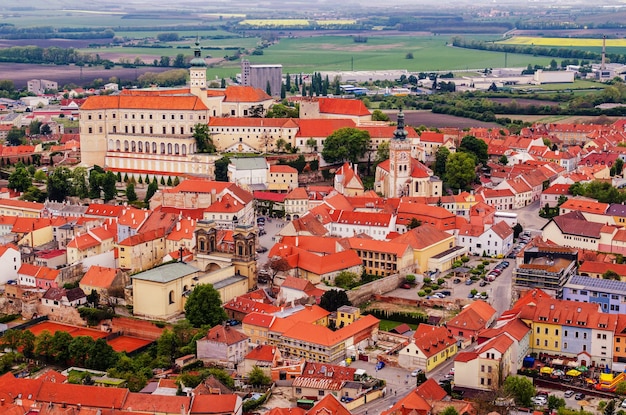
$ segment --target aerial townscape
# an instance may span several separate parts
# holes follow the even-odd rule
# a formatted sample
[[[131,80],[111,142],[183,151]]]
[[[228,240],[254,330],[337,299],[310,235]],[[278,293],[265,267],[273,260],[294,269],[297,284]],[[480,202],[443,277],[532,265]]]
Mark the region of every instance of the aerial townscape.
[[[387,4],[307,2],[185,2],[178,4],[104,1],[95,6],[68,0],[26,0],[0,9],[0,415],[540,415],[625,415],[626,411],[626,29],[626,7],[620,3],[457,2],[446,6],[398,1]]]

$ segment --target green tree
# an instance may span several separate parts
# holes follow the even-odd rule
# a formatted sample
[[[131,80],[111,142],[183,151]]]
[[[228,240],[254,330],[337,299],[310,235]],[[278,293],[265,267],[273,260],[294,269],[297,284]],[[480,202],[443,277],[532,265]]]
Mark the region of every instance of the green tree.
[[[266,114],[266,118],[299,118],[299,106],[292,107],[282,104],[275,104],[268,110]]]
[[[72,173],[70,194],[77,197],[82,198],[80,199],[88,197],[87,176],[87,172],[86,168],[82,167],[76,167],[71,173]]]
[[[345,161],[349,161],[353,164],[365,155],[368,150],[371,141],[369,132],[350,127],[346,127],[337,130],[327,137],[324,143],[324,148],[322,151],[322,156],[327,163],[341,163]]]
[[[506,155],[502,155],[499,159],[499,163],[506,166],[508,163],[508,159]]]
[[[40,130],[42,123],[42,122],[36,119],[32,121],[31,121],[29,125],[29,130],[30,134],[35,135],[36,135],[40,134]]]
[[[271,85],[270,84],[269,79],[266,84],[265,92],[270,96],[272,95]]]
[[[52,130],[49,124],[43,124],[40,129],[40,133],[45,136],[51,135],[52,134]]]
[[[28,330],[24,330],[21,335],[20,343],[22,354],[26,357],[30,358],[34,357],[34,354],[36,338],[32,332]]]
[[[523,232],[523,228],[521,224],[517,223],[517,224],[513,226],[514,238],[518,238],[521,233]]]
[[[565,407],[566,403],[565,400],[554,395],[549,395],[548,398],[547,404],[548,408],[550,411],[559,409],[560,408]]]
[[[186,64],[185,59],[183,54],[177,54],[174,60],[173,65],[174,67],[181,68],[185,68],[186,66]]]
[[[389,159],[389,141],[385,141],[385,142],[380,143],[377,149],[375,161],[376,164],[378,164],[388,159]]]
[[[10,351],[17,351],[19,346],[21,345],[23,331],[14,329],[9,329],[4,332],[3,337],[0,337],[0,344],[4,348]]]
[[[449,155],[446,166],[446,174],[444,175],[444,179],[449,187],[453,189],[461,189],[465,190],[469,188],[470,184],[476,180],[476,166],[474,161],[474,157],[471,154],[460,152]]]
[[[477,164],[481,164],[486,165],[488,158],[488,147],[484,140],[468,135],[463,138],[459,147],[458,151],[470,154],[475,158]]]
[[[602,274],[602,278],[605,279],[611,279],[620,281],[621,279],[620,275],[616,272],[610,269],[608,270]]]
[[[230,160],[228,156],[223,156],[223,157],[215,161],[215,181],[228,182],[228,165],[230,164]]]
[[[196,143],[197,152],[202,153],[216,153],[216,148],[210,135],[208,125],[199,123],[194,126],[193,138],[195,139]]]
[[[439,414],[442,415],[459,415],[459,414],[455,408],[454,406],[448,406]]]
[[[8,188],[12,189],[18,192],[23,192],[27,190],[32,184],[32,179],[26,167],[22,164],[18,164],[15,170],[9,177],[8,184]]]
[[[92,369],[103,371],[107,370],[115,365],[118,359],[118,355],[105,339],[101,338],[96,340],[86,361],[86,367]]]
[[[276,149],[279,153],[283,152],[284,149],[287,145],[288,144],[286,140],[282,138],[280,138],[276,141],[275,145]]]
[[[308,138],[310,139],[307,139],[306,143],[309,148],[311,153],[315,152],[317,147],[317,143],[316,139],[312,138]]]
[[[262,369],[255,365],[252,370],[248,375],[248,383],[254,386],[263,386],[271,384],[271,378],[264,373]]]
[[[433,173],[437,176],[441,178],[445,178],[446,168],[447,162],[450,155],[451,154],[448,148],[444,146],[440,146],[435,154],[435,161],[433,167]]]
[[[6,139],[7,144],[11,146],[18,146],[22,144],[23,144],[23,139],[25,135],[25,131],[22,129],[18,128],[14,126],[14,127],[11,128],[7,134]]]
[[[388,121],[390,120],[388,115],[382,112],[381,110],[377,109],[372,112],[372,120],[375,121]]]
[[[624,167],[624,161],[620,158],[618,157],[615,161],[611,169],[614,173],[613,175],[622,176]]]
[[[64,167],[58,167],[48,176],[47,185],[47,194],[50,201],[63,202],[69,194],[70,190],[70,182],[71,174],[70,170]]]
[[[56,331],[53,336],[51,342],[51,353],[54,357],[55,361],[61,364],[65,364],[70,360],[71,356],[69,352],[69,347],[71,343],[73,338],[68,332],[60,331]]]
[[[422,222],[416,218],[414,216],[410,221],[407,227],[410,230],[416,228],[422,225]]]
[[[614,399],[610,399],[607,403],[603,411],[603,415],[614,415],[615,413],[616,408],[615,401]]]
[[[158,185],[156,181],[152,181],[148,186],[146,193],[146,195],[144,201],[146,203],[148,203],[158,189]]]
[[[84,367],[86,363],[87,359],[93,350],[94,342],[93,338],[86,336],[78,336],[73,339],[69,346],[69,352],[72,358],[75,365],[80,367]]]
[[[195,327],[206,326],[204,325],[214,326],[221,323],[227,319],[227,315],[221,304],[221,298],[219,292],[213,288],[212,284],[201,284],[196,286],[189,296],[185,305],[185,311],[187,320]]]
[[[358,280],[359,276],[352,272],[342,271],[335,277],[334,282],[336,286],[341,287],[345,289],[349,289],[353,287]]]
[[[320,307],[324,308],[326,311],[333,312],[343,305],[352,305],[347,296],[346,292],[344,290],[332,289],[325,292],[320,299]]]
[[[616,387],[616,391],[615,389],[616,394],[621,395],[621,396],[626,395],[626,381],[622,381],[624,382],[619,382]]]
[[[105,202],[112,200],[117,196],[116,181],[117,183],[116,177],[114,173],[109,171],[104,174],[102,181],[103,198]]]
[[[133,183],[131,182],[127,184],[126,189],[126,197],[128,201],[132,203],[133,202],[137,200],[137,195],[135,191],[135,187]]]
[[[515,399],[516,404],[527,407],[531,405],[531,398],[537,393],[532,383],[528,378],[520,376],[508,376],[503,383],[503,391]]]

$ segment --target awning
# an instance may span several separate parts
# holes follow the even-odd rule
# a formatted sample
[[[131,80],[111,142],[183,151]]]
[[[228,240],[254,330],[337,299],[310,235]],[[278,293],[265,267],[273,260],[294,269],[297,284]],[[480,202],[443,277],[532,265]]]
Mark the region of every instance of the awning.
[[[575,361],[570,361],[567,363],[567,367],[571,367],[574,368],[579,364]]]
[[[553,359],[552,362],[553,365],[563,365],[563,360],[561,359]]]
[[[566,375],[574,377],[580,376],[581,374],[581,372],[575,369],[570,369],[570,370],[566,372]]]
[[[551,367],[545,366],[540,369],[540,373],[545,374],[550,374],[554,371],[553,370]]]

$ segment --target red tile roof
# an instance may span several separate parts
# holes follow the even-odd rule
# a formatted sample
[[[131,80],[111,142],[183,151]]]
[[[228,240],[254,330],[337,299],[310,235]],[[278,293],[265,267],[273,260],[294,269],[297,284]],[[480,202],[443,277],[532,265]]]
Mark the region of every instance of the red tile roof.
[[[146,242],[155,240],[161,238],[165,236],[165,228],[161,228],[136,234],[125,239],[117,244],[120,246],[136,246]]]
[[[207,340],[220,343],[224,343],[230,345],[241,342],[244,342],[248,340],[248,336],[230,327],[231,326],[216,325],[209,330],[206,336],[201,340]]]
[[[195,395],[193,401],[190,413],[191,415],[196,414],[236,414],[240,412],[241,399],[237,395],[231,394],[225,394],[217,395]]]
[[[296,136],[304,138],[326,138],[334,132],[342,128],[355,128],[356,126],[355,122],[350,119],[296,119],[299,128]]]
[[[263,101],[272,100],[272,97],[267,94],[266,92],[261,89],[250,86],[230,85],[225,89],[225,97],[224,102],[237,102],[241,103],[246,102],[250,102],[255,103]]]
[[[129,393],[128,389],[116,388],[109,388],[97,386],[90,386],[70,384],[59,384],[50,382],[41,383],[42,385],[36,396],[36,400],[42,402],[51,402],[57,404],[67,403],[71,402],[76,404],[80,403],[83,406],[96,408],[121,409]]]
[[[420,324],[414,335],[414,340],[415,344],[426,357],[428,358],[441,352],[456,343],[456,340],[447,328],[442,326],[434,326],[426,324]]]
[[[367,116],[372,114],[370,112],[364,104],[362,100],[335,98],[318,98],[319,104],[319,112],[322,114],[326,113],[327,114],[347,115],[356,116]]]
[[[251,350],[245,357],[245,359],[258,361],[269,362],[274,362],[275,355],[278,349],[276,346],[266,345],[258,345]]]
[[[134,412],[154,412],[157,407],[159,412],[172,414],[185,413],[189,410],[192,398],[188,396],[176,396],[160,395],[140,393],[135,393],[129,392],[122,409]]]
[[[452,237],[449,233],[438,229],[434,226],[429,224],[422,224],[422,225],[407,232],[392,240],[392,242],[409,244],[414,249],[423,249],[427,248]]]
[[[276,318],[272,315],[269,315],[256,312],[252,312],[244,317],[241,323],[245,325],[247,324],[259,327],[264,327],[269,328],[272,324]]]
[[[162,110],[166,109],[170,111],[204,111],[209,110],[199,97],[191,95],[151,96],[147,94],[137,95],[121,95],[106,95],[90,96],[80,108],[81,111],[88,110],[134,109],[141,110]]]
[[[117,274],[117,269],[104,267],[93,265],[89,269],[80,281],[80,285],[81,284],[92,287],[110,288]]]
[[[270,165],[270,170],[269,168],[270,173],[280,173],[297,174],[298,170],[290,166],[286,165]]]

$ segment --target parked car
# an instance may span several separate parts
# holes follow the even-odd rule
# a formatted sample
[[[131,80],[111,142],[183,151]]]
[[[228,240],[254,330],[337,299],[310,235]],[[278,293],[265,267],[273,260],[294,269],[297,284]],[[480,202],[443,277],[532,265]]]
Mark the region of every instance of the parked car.
[[[544,396],[536,396],[532,398],[531,397],[531,402],[535,405],[541,406],[547,404],[547,398]]]
[[[411,289],[411,285],[408,283],[404,283],[400,285],[400,288],[405,289]]]
[[[474,298],[474,294],[472,294],[471,292],[469,293],[467,298],[471,299]]]
[[[471,279],[467,279],[465,283],[465,285],[469,285],[468,286],[473,284],[475,282]]]
[[[422,370],[420,369],[416,369],[412,371],[411,374],[412,377],[417,377],[420,372],[422,372]]]
[[[626,398],[620,405],[621,408],[626,408]]]
[[[235,319],[232,319],[227,321],[227,325],[231,326],[235,326],[240,324],[240,321],[239,321]]]
[[[564,393],[564,397],[567,398],[573,397],[572,396],[576,393],[572,390],[566,390]]]
[[[479,286],[482,287],[486,286],[487,284],[488,283],[484,280],[482,280],[479,282]]]
[[[455,278],[453,281],[454,284],[458,284],[461,283],[461,279],[459,278]]]
[[[453,293],[449,290],[443,290],[439,292],[445,296],[451,296],[452,294]]]
[[[502,264],[503,264],[505,268],[506,268],[511,264],[507,261],[503,261]]]
[[[259,246],[256,250],[257,253],[263,253],[268,251],[268,248],[263,246]]]
[[[574,399],[577,400],[581,400],[585,398],[585,394],[580,392],[574,395]]]
[[[376,364],[376,370],[380,370],[385,367],[385,363],[382,361],[378,361]]]

